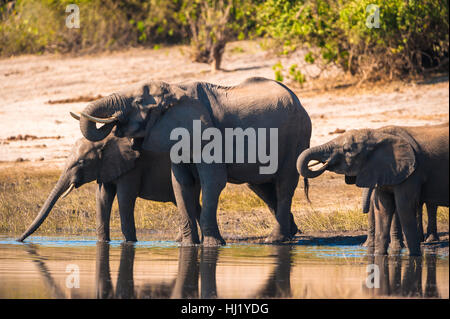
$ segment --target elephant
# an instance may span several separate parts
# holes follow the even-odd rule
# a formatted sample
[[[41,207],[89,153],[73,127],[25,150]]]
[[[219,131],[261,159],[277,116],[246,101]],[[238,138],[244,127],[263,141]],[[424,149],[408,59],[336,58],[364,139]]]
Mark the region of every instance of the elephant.
[[[277,223],[273,231],[266,239],[270,244],[289,240],[299,231],[290,212],[293,195],[298,183],[299,175],[295,168],[295,162],[300,153],[309,147],[311,135],[311,119],[295,94],[282,83],[263,78],[250,78],[238,85],[226,87],[204,82],[190,82],[171,84],[161,81],[151,81],[92,102],[81,112],[80,129],[84,137],[92,141],[99,141],[105,138],[114,127],[116,136],[121,137],[143,138],[142,151],[147,151],[171,153],[172,182],[183,228],[182,245],[192,245],[200,243],[195,216],[195,199],[194,185],[200,184],[202,195],[202,206],[199,224],[202,234],[202,244],[206,246],[226,245],[217,225],[217,209],[219,197],[227,182],[239,184],[247,183],[251,189],[263,199],[276,218]],[[179,155],[181,141],[188,145],[187,156]],[[308,193],[308,181],[304,178],[306,198]],[[258,161],[255,155],[258,145]],[[267,148],[271,150],[267,160]],[[99,129],[97,123],[104,123]],[[231,131],[232,137],[226,141]]]
[[[84,138],[77,140],[66,162],[65,167],[57,183],[48,197],[34,221],[17,241],[22,241],[36,231],[48,215],[58,199],[67,196],[72,190],[92,181],[97,181],[96,200],[96,217],[97,237],[99,241],[110,241],[110,217],[113,200],[117,196],[121,221],[121,229],[126,241],[137,241],[134,217],[134,209],[136,198],[139,197],[144,199],[175,203],[175,198],[172,188],[170,174],[170,163],[169,154],[149,152],[142,154],[133,148],[135,142],[128,138],[118,138],[111,133],[107,138],[99,142],[91,142]],[[196,211],[200,211],[198,205]],[[197,188],[197,192],[201,191]]]
[[[374,207],[376,222],[375,254],[386,255],[389,242],[389,231],[394,211],[398,214],[401,226],[405,236],[410,255],[420,255],[420,237],[416,214],[422,203],[448,207],[449,203],[448,191],[449,187],[449,124],[445,123],[440,125],[409,127],[389,126],[376,129],[369,129],[351,130],[324,144],[308,149],[301,154],[297,161],[297,170],[306,178],[314,178],[320,175],[326,170],[345,175],[345,183],[365,188],[374,187]],[[317,168],[320,163],[322,167]]]
[[[418,229],[421,242],[430,243],[439,241],[439,237],[437,231],[437,206],[432,204],[426,204],[428,217],[427,232],[424,236],[422,216],[422,205],[419,206],[416,215],[418,225]],[[363,246],[373,249],[375,242],[375,219],[373,201],[373,188],[365,188],[363,192],[363,213],[368,213],[368,226],[369,224],[367,239]],[[403,234],[397,212],[394,213],[390,231],[390,243],[389,247],[394,251],[398,251],[404,247],[403,240]]]

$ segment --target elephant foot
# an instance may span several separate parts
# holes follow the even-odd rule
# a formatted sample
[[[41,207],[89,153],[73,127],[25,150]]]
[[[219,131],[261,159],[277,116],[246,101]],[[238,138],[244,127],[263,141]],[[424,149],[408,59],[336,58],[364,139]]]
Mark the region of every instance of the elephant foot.
[[[421,252],[420,248],[416,249],[409,249],[409,256],[421,256]]]
[[[191,247],[196,246],[200,244],[198,241],[195,241],[191,239],[183,239],[179,241],[181,247]]]
[[[265,240],[265,243],[270,244],[277,244],[287,242],[291,240],[292,238],[291,236],[287,236],[280,233],[276,234],[272,233],[272,234],[268,236]]]
[[[298,233],[302,233],[298,228],[296,224],[292,222],[291,221],[290,232],[290,237],[292,238]]]
[[[362,244],[360,245],[363,247],[374,248],[374,241],[371,239],[367,238],[365,242]]]
[[[183,236],[181,232],[180,231],[175,239],[176,242],[182,242]]]
[[[224,239],[219,235],[213,236],[207,236],[205,235],[203,239],[202,245],[206,247],[214,247],[227,245]]]
[[[431,233],[433,234],[427,234],[426,238],[424,242],[426,243],[430,243],[439,242],[439,236],[435,233]]]
[[[398,241],[394,241],[390,243],[389,248],[390,248],[392,252],[397,252],[397,253],[401,251],[404,247],[404,246],[403,242]]]

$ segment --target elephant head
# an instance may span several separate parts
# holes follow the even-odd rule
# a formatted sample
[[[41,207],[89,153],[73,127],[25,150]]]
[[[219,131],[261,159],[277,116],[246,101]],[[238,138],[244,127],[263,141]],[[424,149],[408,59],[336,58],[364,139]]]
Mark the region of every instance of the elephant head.
[[[146,84],[140,85],[135,89],[114,94],[100,99],[90,104],[81,112],[80,125],[80,129],[84,137],[91,141],[99,141],[103,139],[116,127],[115,134],[118,137],[131,137],[135,138],[144,137],[143,149],[149,149],[148,145],[151,143],[148,140],[149,132],[160,118],[170,107],[189,99],[186,90],[177,85],[172,85],[159,81],[153,81]],[[98,129],[97,124],[105,124]],[[174,121],[170,126],[176,125]],[[170,140],[168,136],[166,140]]]
[[[127,138],[119,138],[112,135],[100,142],[91,142],[83,138],[77,140],[73,149],[66,162],[65,167],[58,181],[45,202],[36,218],[28,228],[17,240],[22,241],[36,231],[48,215],[59,198],[63,198],[69,194],[74,188],[78,188],[82,185],[96,180],[100,183],[106,183],[111,181],[130,170],[135,166],[135,161],[140,153],[132,148],[132,141]]]
[[[324,144],[308,149],[301,153],[297,160],[297,169],[301,175],[307,178],[314,178],[320,175],[326,170],[345,175],[346,184],[355,184],[360,187],[371,187],[400,184],[413,173],[416,167],[416,155],[417,145],[411,136],[400,128],[391,126],[378,129],[370,129],[352,130]],[[314,169],[320,165],[320,168]]]

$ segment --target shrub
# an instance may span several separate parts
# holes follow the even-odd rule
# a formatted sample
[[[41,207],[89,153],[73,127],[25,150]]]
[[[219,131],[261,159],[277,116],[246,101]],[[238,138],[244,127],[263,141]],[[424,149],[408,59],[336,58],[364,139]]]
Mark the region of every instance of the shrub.
[[[448,2],[435,0],[414,1],[392,0],[343,0],[339,1],[325,0],[309,1],[270,0],[259,6],[257,33],[277,39],[282,43],[285,52],[299,44],[319,48],[319,54],[309,53],[304,59],[309,62],[320,60],[323,64],[335,63],[352,74],[360,75],[364,78],[374,78],[382,74],[387,74],[392,78],[412,73],[418,74],[433,70],[448,70],[448,45],[449,41]],[[378,5],[380,22],[379,28],[370,28],[365,24],[371,13],[366,11],[370,4]]]

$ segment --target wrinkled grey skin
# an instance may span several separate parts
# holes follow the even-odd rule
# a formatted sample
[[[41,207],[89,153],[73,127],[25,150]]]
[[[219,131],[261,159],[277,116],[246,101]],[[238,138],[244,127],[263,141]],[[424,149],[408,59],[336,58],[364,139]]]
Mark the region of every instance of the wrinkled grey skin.
[[[134,149],[130,138],[117,138],[112,134],[100,142],[91,142],[83,138],[76,141],[75,145],[68,158],[64,169],[57,183],[45,202],[36,218],[26,231],[17,240],[22,241],[38,229],[62,194],[73,184],[76,188],[93,181],[97,181],[96,200],[96,218],[97,236],[99,241],[110,241],[110,217],[113,200],[117,196],[121,221],[121,229],[126,241],[137,241],[134,217],[134,205],[137,197],[150,200],[176,203],[171,184],[170,162],[168,154],[147,152],[141,155]]]
[[[203,245],[212,246],[225,244],[218,228],[216,214],[219,196],[227,182],[238,183],[248,183],[250,188],[264,200],[276,217],[277,225],[266,241],[271,242],[281,242],[290,239],[298,230],[290,213],[291,202],[299,177],[295,169],[295,162],[299,154],[309,146],[311,133],[311,121],[295,94],[282,84],[263,78],[251,78],[236,86],[224,87],[207,83],[197,82],[182,84],[169,84],[156,80],[140,86],[136,89],[112,95],[94,102],[87,106],[80,121],[80,130],[87,139],[94,141],[102,140],[115,125],[117,136],[144,137],[143,151],[170,152],[171,147],[179,140],[170,140],[170,134],[173,129],[181,127],[188,130],[192,140],[193,132],[193,120],[202,120],[202,130],[211,127],[218,128],[225,137],[225,128],[268,128],[278,128],[278,170],[272,174],[260,174],[259,168],[267,165],[259,163],[220,163],[172,164],[172,181],[177,204],[181,214],[182,225],[189,226],[183,228],[183,245],[190,245],[199,243],[195,217],[194,194],[194,185],[199,182],[202,192],[202,206],[200,225],[203,237]],[[85,114],[103,119],[111,119],[111,122],[98,129],[94,120]],[[243,158],[248,158],[247,147]],[[308,190],[305,179],[305,192]]]
[[[423,228],[422,213],[422,205],[420,205],[416,214],[420,239],[421,242],[430,243],[439,241],[439,237],[437,231],[437,206],[432,204],[426,204],[428,220],[427,228],[427,232],[424,236]],[[363,196],[363,204],[367,201],[368,209],[363,205],[363,213],[368,213],[368,223],[369,225],[367,239],[363,246],[374,249],[375,241],[375,218],[373,202],[373,188],[369,189],[364,189]],[[394,251],[397,251],[404,247],[403,242],[403,235],[399,219],[397,213],[394,213],[391,226],[390,241],[389,247]]]
[[[347,132],[325,144],[308,149],[299,156],[297,163],[297,169],[305,178],[315,178],[327,170],[346,175],[346,183],[354,183],[359,187],[374,187],[374,207],[377,231],[376,235],[375,254],[386,254],[389,243],[389,231],[394,211],[397,211],[406,240],[410,255],[420,255],[420,236],[416,217],[416,213],[423,203],[448,207],[449,203],[448,195],[449,185],[449,142],[448,123],[440,125],[415,127],[404,127],[390,126],[374,130],[370,129],[354,130]],[[312,159],[326,164],[315,172],[308,168],[308,164]]]

